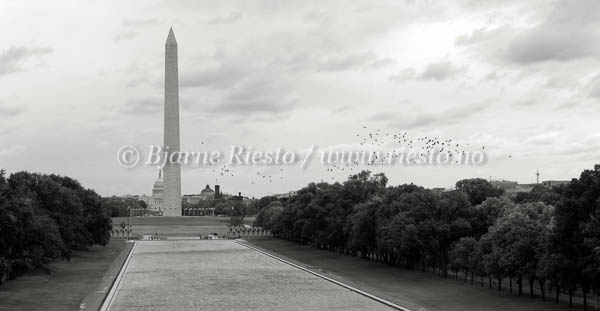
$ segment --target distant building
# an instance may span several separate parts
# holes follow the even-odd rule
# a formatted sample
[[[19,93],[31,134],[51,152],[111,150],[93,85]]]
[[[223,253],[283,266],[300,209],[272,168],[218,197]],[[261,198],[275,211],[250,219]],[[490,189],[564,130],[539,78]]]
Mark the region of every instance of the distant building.
[[[214,199],[215,193],[215,191],[211,189],[209,185],[207,184],[205,188],[201,191],[200,196],[205,198],[205,200]]]
[[[517,184],[515,188],[508,191],[506,192],[510,194],[515,194],[519,192],[531,192],[531,190],[538,184],[532,183],[534,184]]]
[[[214,198],[216,199],[221,198],[222,194],[220,190],[220,185],[215,185]]]
[[[158,179],[154,183],[151,196],[146,204],[147,204],[149,210],[155,212],[162,213],[163,207],[163,195],[164,187],[162,175],[162,170],[159,170],[159,175]]]
[[[215,216],[215,208],[213,207],[202,207],[196,206],[194,207],[183,207],[182,212],[183,210],[183,216]]]
[[[495,188],[501,188],[499,189],[509,190],[517,187],[518,183],[519,182],[514,181],[500,180],[492,180],[491,183]]]
[[[139,195],[126,195],[121,197],[121,199],[134,199],[137,201],[142,201],[146,204],[149,214],[154,215],[162,215],[163,207],[163,195],[164,187],[162,175],[162,171],[159,170],[159,175],[154,184],[152,189],[152,193],[150,196],[145,194]]]
[[[542,181],[542,184],[547,187],[551,187],[549,188],[556,186],[565,185],[570,183],[570,181],[566,180],[548,180],[546,181]]]
[[[248,205],[254,201],[256,200],[245,196],[242,196],[241,191],[240,193],[239,191],[237,196],[234,196],[228,195],[228,200],[241,201],[244,205]]]
[[[296,191],[288,191],[290,192],[279,194],[274,194],[273,196],[279,199],[289,198],[294,196],[296,195]]]
[[[216,197],[220,197],[220,186],[218,185],[214,186],[217,191],[212,190],[208,184],[207,184],[205,188],[199,194],[183,195],[182,200],[183,203],[192,204],[196,204],[202,201],[212,200],[216,198]]]
[[[221,192],[219,185],[215,185],[215,190],[212,190],[208,184],[202,191],[200,194],[184,195],[181,201],[185,204],[183,208],[183,216],[215,216],[215,204],[211,204],[207,201],[218,199],[225,201],[240,201],[244,204],[247,205],[253,202],[253,199],[241,195],[240,191],[237,196],[224,193]],[[198,204],[202,202],[207,202],[207,204]]]
[[[182,216],[215,216],[215,208],[206,206],[198,205],[200,203],[210,201],[217,199],[224,200],[238,200],[247,205],[252,203],[255,199],[244,196],[242,196],[240,191],[237,196],[221,192],[220,185],[215,185],[215,191],[207,184],[203,190],[198,194],[190,194],[182,196]],[[162,171],[159,171],[159,176],[152,187],[152,196],[144,195],[127,195],[120,197],[123,199],[133,199],[145,202],[151,214],[156,215],[163,215],[164,207],[164,185],[162,175]],[[295,195],[295,192],[291,192],[285,195]],[[209,205],[214,206],[214,204],[206,204]]]
[[[516,181],[498,180],[492,180],[491,183],[494,187],[506,190],[505,191],[505,194],[510,196],[515,195],[520,192],[531,192],[534,187],[540,185],[550,188],[556,186],[567,184],[571,181],[561,180],[550,180],[544,181],[539,184],[534,183],[528,184],[520,184]]]
[[[520,192],[529,192],[533,189],[536,184],[519,184],[519,183],[515,181],[499,180],[492,180],[491,182],[492,186],[493,186],[499,189],[503,189],[505,192],[505,194],[510,196],[515,195]]]
[[[439,194],[444,192],[447,191],[446,188],[440,187],[435,187],[437,188],[432,188],[432,191]]]

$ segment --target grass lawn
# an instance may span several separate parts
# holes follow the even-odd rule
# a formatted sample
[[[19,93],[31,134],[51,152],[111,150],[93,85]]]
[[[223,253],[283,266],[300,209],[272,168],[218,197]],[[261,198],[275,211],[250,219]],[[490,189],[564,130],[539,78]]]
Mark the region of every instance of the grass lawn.
[[[542,301],[540,297],[531,298],[487,288],[482,288],[477,285],[466,284],[451,277],[445,278],[435,277],[430,274],[404,269],[323,250],[317,250],[310,247],[287,241],[275,239],[268,240],[247,240],[252,244],[272,253],[279,255],[296,263],[327,275],[335,279],[342,281],[376,295],[414,310],[419,310],[424,307],[426,311],[442,310],[447,311],[460,311],[471,310],[476,311],[505,310],[526,311],[567,310],[584,309],[580,306],[570,309],[564,301],[556,305],[551,301]],[[587,306],[596,304],[595,298]]]
[[[58,260],[50,264],[51,275],[47,275],[42,272],[32,272],[18,278],[0,286],[0,310],[79,310],[80,303],[89,294],[97,290],[105,274],[115,259],[125,248],[125,241],[111,241],[106,247],[94,246],[86,251],[76,251],[70,261]]]
[[[161,236],[195,237],[200,234],[204,236],[214,232],[224,234],[227,232],[230,221],[230,217],[193,216],[178,217],[155,216],[151,217],[130,217],[129,221],[133,228],[133,234],[152,234],[157,233]],[[117,227],[122,222],[127,223],[127,217],[115,217],[113,220],[113,226]],[[243,223],[251,224],[253,220],[252,218],[245,218]]]

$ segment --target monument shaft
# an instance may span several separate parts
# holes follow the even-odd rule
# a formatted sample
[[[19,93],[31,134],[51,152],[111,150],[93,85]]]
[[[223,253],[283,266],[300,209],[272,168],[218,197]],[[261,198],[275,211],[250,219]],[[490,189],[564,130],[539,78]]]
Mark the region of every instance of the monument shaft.
[[[178,160],[175,156],[171,157],[172,153],[180,151],[179,103],[178,84],[178,69],[177,44],[172,28],[168,36],[165,47],[165,93],[164,116],[164,148],[168,157],[165,165],[163,178],[164,182],[163,203],[164,201],[163,216],[182,216],[181,207],[181,169]],[[177,163],[172,163],[172,160],[177,161]]]

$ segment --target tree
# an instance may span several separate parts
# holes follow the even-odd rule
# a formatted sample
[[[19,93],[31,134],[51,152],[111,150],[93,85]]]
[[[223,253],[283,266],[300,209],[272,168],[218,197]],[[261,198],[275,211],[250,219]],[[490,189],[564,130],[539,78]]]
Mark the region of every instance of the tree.
[[[550,189],[540,186],[534,188],[532,193],[520,194],[513,200],[502,196],[503,191],[494,187],[484,179],[467,179],[457,182],[456,191],[437,193],[412,184],[388,187],[386,176],[365,171],[351,176],[343,183],[311,183],[298,191],[296,196],[283,200],[268,198],[260,201],[254,225],[270,230],[275,236],[332,251],[337,251],[375,261],[433,272],[446,277],[448,269],[463,271],[465,282],[470,274],[472,283],[475,275],[480,275],[482,288],[486,276],[491,289],[494,277],[497,281],[498,289],[502,291],[502,282],[508,277],[512,291],[513,279],[517,281],[521,295],[523,282],[529,281],[529,292],[533,297],[533,285],[537,282],[544,300],[548,284],[555,289],[557,300],[561,288],[568,288],[571,298],[576,290],[582,290],[585,306],[589,293],[600,291],[600,166],[584,171],[579,178],[564,186]]]
[[[419,235],[420,232],[415,220],[406,213],[399,213],[390,220],[382,223],[378,226],[377,234],[378,238],[378,246],[383,252],[391,254],[394,258],[393,263],[400,263],[407,267],[417,267],[421,262],[421,266],[424,270],[425,260],[424,245]]]
[[[455,243],[450,255],[451,263],[456,270],[464,270],[464,282],[467,282],[467,278],[470,271],[471,274],[471,284],[473,281],[474,270],[476,269],[476,260],[477,244],[478,244],[477,240],[472,237],[463,237]]]
[[[561,198],[561,196],[558,192],[562,188],[558,187],[549,188],[543,185],[538,184],[529,192],[518,192],[514,199],[515,203],[523,203],[542,202],[549,205],[556,205]]]
[[[378,198],[374,198],[366,202],[357,204],[353,208],[353,213],[348,218],[345,231],[349,237],[347,244],[348,249],[359,251],[365,254],[377,247],[377,237],[376,212],[377,208],[382,201]]]
[[[501,217],[497,219],[496,223],[492,226],[487,234],[492,246],[492,253],[497,254],[498,267],[497,270],[503,272],[497,277],[506,276],[518,278],[519,290],[520,295],[522,292],[522,278],[529,280],[530,290],[530,295],[533,295],[533,286],[535,281],[538,277],[539,268],[538,267],[540,259],[544,257],[543,248],[536,247],[545,241],[552,221],[553,208],[543,203],[529,203],[517,205],[512,209],[505,211]]]
[[[275,196],[266,196],[254,201],[253,202],[252,204],[254,205],[257,212],[264,208],[265,207],[269,206],[272,202],[279,201],[279,199]]]
[[[148,206],[146,202],[141,200],[139,200],[138,199],[137,204],[141,209],[146,210],[147,210]]]
[[[495,188],[490,182],[484,179],[480,178],[475,178],[471,179],[465,179],[461,180],[456,183],[456,190],[464,192],[468,195],[469,200],[473,206],[480,204],[488,198],[491,197],[500,197],[504,192],[504,190],[499,188]]]
[[[579,179],[574,179],[565,187],[559,190],[563,197],[556,205],[556,232],[553,243],[553,252],[560,254],[559,275],[569,288],[570,304],[571,306],[573,292],[578,285],[582,288],[585,308],[587,308],[587,295],[592,288],[600,289],[599,276],[599,269],[597,256],[600,245],[600,231],[598,227],[598,217],[600,213],[600,165],[595,165],[594,170],[586,170],[582,172]]]
[[[93,191],[82,187],[76,180],[62,176],[23,172],[14,173],[6,180],[4,171],[0,169],[0,284],[7,279],[16,277],[30,270],[41,269],[48,273],[48,262],[60,256],[69,259],[73,249],[81,249],[93,244],[104,244],[108,243],[111,221],[105,207],[97,194]]]
[[[138,210],[143,208],[140,202],[145,203],[134,198],[122,198],[114,196],[112,197],[107,197],[101,198],[103,206],[107,211],[110,217],[125,217],[129,216],[130,210]]]
[[[90,245],[96,244],[104,246],[110,241],[110,232],[112,229],[112,220],[109,214],[109,211],[98,194],[91,189],[81,190],[80,195],[84,211],[84,224],[87,231],[90,235]],[[140,202],[144,203],[146,202],[140,201]]]

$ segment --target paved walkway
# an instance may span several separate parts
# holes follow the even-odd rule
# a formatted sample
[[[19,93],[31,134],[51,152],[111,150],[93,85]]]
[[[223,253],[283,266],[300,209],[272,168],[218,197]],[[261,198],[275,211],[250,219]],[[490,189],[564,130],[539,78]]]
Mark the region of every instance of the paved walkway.
[[[191,241],[141,241],[136,248],[123,277],[109,310],[281,310],[393,310],[370,299],[262,254],[237,244],[232,240]]]

